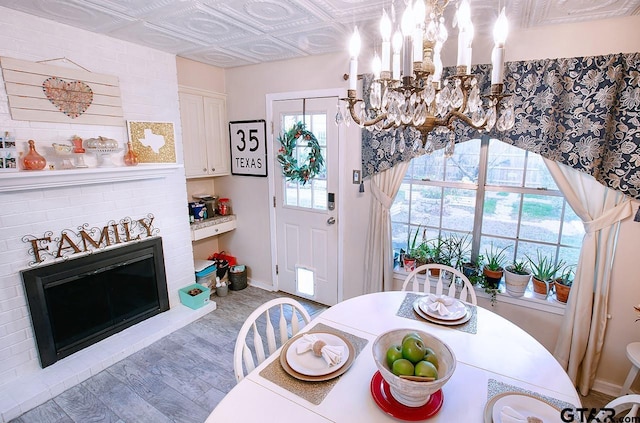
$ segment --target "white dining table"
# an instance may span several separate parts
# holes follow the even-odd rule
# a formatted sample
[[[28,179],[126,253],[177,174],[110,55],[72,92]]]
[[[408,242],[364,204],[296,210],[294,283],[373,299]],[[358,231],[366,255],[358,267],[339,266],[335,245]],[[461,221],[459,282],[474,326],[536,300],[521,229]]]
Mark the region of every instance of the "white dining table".
[[[455,328],[396,315],[408,292],[391,291],[363,295],[343,301],[331,307],[310,322],[303,330],[322,324],[359,337],[368,341],[350,367],[338,380],[321,402],[316,405],[260,375],[261,371],[273,361],[279,359],[279,351],[266,360],[232,389],[215,408],[206,422],[365,422],[369,423],[399,421],[383,411],[373,399],[370,384],[377,369],[372,354],[372,345],[377,336],[389,330],[404,328],[425,331],[447,343],[455,353],[457,364],[454,374],[442,389],[444,400],[442,407],[428,422],[484,422],[484,413],[489,395],[488,388],[490,380],[581,407],[580,398],[569,377],[553,356],[533,337],[513,323],[491,311],[478,306],[475,333],[466,332]]]

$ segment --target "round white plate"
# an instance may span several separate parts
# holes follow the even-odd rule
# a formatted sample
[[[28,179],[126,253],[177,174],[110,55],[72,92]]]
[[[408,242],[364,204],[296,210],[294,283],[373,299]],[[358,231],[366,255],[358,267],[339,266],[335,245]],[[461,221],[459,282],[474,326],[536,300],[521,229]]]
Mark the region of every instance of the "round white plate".
[[[428,315],[422,311],[419,305],[420,300],[416,300],[413,305],[414,311],[421,317],[426,320],[430,322],[435,323],[442,325],[450,326],[459,325],[465,323],[470,320],[471,316],[471,312],[467,311],[465,316],[457,320],[444,320],[437,318],[432,317]]]
[[[537,417],[546,423],[562,423],[560,411],[547,403],[529,395],[515,393],[502,396],[494,402],[492,412],[493,423],[502,423],[501,415],[501,411],[504,406],[509,406],[525,417],[532,416]]]
[[[333,366],[329,366],[322,357],[318,357],[311,350],[301,354],[297,354],[297,343],[303,342],[302,336],[289,346],[286,355],[287,362],[293,370],[301,374],[311,376],[319,376],[328,374],[334,372],[342,367],[347,361],[349,357],[349,348],[343,339],[335,335],[327,333],[316,333],[312,333],[319,339],[323,341],[328,345],[335,346],[344,346],[344,354],[340,363]]]
[[[427,295],[426,297],[422,297],[419,303],[420,309],[426,314],[434,318],[442,320],[457,320],[463,318],[466,314],[467,310],[464,304],[460,300],[454,299],[453,305],[447,306],[447,308],[451,314],[446,315],[442,315],[436,311],[429,310],[429,305],[432,304]]]

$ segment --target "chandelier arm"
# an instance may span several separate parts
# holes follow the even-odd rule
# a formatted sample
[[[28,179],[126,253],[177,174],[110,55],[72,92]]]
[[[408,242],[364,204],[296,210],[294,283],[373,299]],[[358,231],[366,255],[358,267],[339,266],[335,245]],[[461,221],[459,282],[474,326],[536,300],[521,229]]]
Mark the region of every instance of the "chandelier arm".
[[[481,124],[479,125],[474,124],[471,118],[462,113],[457,110],[453,110],[448,112],[446,116],[442,119],[442,125],[440,126],[445,126],[449,127],[453,123],[456,118],[464,122],[469,126],[477,130],[481,130],[485,128],[487,119],[485,118]]]
[[[359,118],[355,110],[355,104],[363,100],[357,99],[355,100],[347,99],[348,103],[348,109],[351,117],[356,124],[362,126],[371,126],[387,118],[387,114],[385,113],[377,115],[374,119],[364,121]],[[391,126],[383,128],[388,130]]]

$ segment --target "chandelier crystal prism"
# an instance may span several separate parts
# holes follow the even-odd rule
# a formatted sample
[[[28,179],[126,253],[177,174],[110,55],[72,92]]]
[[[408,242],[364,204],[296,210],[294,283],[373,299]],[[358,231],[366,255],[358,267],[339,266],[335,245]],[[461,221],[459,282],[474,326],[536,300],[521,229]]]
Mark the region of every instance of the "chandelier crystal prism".
[[[495,128],[501,132],[512,128],[515,122],[513,98],[503,92],[504,52],[508,26],[504,8],[499,15],[493,31],[494,45],[492,56],[491,89],[489,94],[481,95],[476,77],[470,73],[471,63],[472,43],[474,32],[468,0],[461,1],[456,12],[454,26],[458,28],[458,42],[456,74],[444,79],[441,52],[448,35],[443,14],[450,0],[416,0],[413,4],[409,0],[402,17],[400,27],[392,34],[393,24],[387,12],[383,10],[380,26],[381,42],[381,55],[375,53],[372,63],[373,81],[370,88],[369,100],[370,108],[365,110],[363,99],[357,98],[357,71],[360,46],[360,36],[356,27],[350,42],[350,58],[349,87],[346,98],[342,98],[348,107],[349,116],[343,117],[339,110],[336,122],[348,121],[349,117],[357,124],[370,130],[385,130],[413,128],[420,132],[423,148],[431,131],[450,132],[450,143],[454,143],[454,122],[459,121],[475,129],[488,131]]]

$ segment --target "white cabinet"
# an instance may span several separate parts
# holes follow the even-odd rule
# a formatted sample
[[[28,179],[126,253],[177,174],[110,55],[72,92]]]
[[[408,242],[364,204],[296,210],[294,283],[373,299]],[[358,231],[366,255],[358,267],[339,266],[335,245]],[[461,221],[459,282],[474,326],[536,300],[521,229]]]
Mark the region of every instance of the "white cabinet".
[[[230,160],[228,130],[226,115],[226,99],[225,95],[180,87],[179,97],[182,128],[185,172],[187,178],[221,176],[230,174]]]

